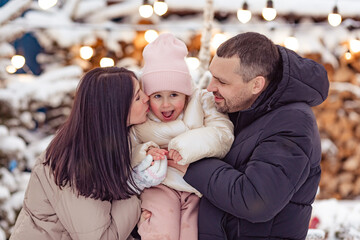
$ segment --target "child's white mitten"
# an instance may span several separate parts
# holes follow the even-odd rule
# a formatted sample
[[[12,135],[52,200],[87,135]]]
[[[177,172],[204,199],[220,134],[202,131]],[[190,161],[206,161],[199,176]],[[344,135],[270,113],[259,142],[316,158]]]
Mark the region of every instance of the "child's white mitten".
[[[167,170],[167,160],[166,155],[164,160],[162,160],[154,161],[154,165],[151,166],[153,159],[151,155],[147,155],[145,159],[137,166],[133,169],[132,175],[135,183],[140,190],[142,190],[145,188],[149,188],[153,186],[155,186],[159,184],[165,179]]]

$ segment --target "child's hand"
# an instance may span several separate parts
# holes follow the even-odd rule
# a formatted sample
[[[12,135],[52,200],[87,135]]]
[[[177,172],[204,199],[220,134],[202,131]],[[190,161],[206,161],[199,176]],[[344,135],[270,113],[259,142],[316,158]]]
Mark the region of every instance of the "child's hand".
[[[167,150],[163,149],[161,149],[153,147],[154,148],[149,149],[147,152],[147,154],[152,156],[154,161],[159,160],[160,160],[164,159],[168,152]]]
[[[145,209],[142,209],[142,211],[139,222],[138,221],[138,226],[139,228],[142,223],[150,218],[152,214],[151,212]]]
[[[178,163],[181,159],[182,161],[182,157],[179,153],[179,152],[173,149],[171,149],[168,154],[168,159],[172,159],[175,163]]]

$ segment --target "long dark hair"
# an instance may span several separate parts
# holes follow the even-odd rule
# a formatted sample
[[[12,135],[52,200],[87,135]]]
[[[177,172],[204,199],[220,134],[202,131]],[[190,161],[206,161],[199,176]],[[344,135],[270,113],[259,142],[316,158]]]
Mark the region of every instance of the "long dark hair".
[[[130,163],[131,159],[128,120],[129,113],[134,93],[133,79],[137,79],[134,73],[123,68],[111,67],[109,68],[96,68],[86,73],[81,79],[77,89],[72,110],[68,119],[58,132],[46,150],[46,158],[45,165],[49,165],[54,175],[56,184],[61,188],[68,184],[73,188],[77,190],[79,195],[95,199],[108,200],[116,200],[128,198],[136,193],[128,186],[127,181],[133,182],[130,174],[132,170]]]

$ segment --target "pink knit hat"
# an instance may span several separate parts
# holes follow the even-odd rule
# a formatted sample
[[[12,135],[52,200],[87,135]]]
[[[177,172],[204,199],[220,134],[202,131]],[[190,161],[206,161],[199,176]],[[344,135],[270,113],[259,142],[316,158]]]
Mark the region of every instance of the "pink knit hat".
[[[148,95],[161,91],[174,91],[182,93],[186,95],[191,95],[193,90],[193,83],[185,59],[188,53],[185,43],[178,39],[172,33],[164,33],[159,35],[157,39],[146,46],[143,51],[144,65],[142,72],[141,79],[143,86],[144,92]]]

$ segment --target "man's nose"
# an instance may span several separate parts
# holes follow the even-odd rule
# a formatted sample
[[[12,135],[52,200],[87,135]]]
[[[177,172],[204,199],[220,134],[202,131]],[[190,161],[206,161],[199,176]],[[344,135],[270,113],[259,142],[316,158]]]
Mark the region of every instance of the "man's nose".
[[[217,90],[217,89],[214,83],[213,79],[211,79],[211,80],[207,87],[207,91],[212,92],[218,91]]]

